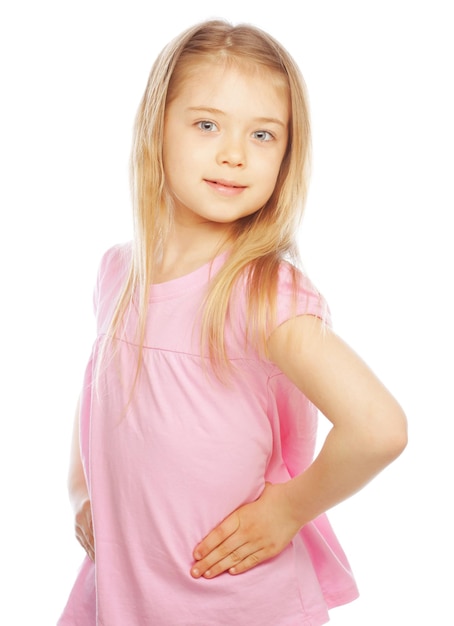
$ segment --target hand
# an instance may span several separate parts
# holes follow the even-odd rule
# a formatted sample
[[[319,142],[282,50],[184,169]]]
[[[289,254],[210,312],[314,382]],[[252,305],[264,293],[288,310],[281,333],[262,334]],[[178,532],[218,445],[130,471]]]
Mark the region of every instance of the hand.
[[[229,515],[225,520],[207,535],[194,551],[195,563],[190,571],[193,578],[213,578],[226,571],[232,574],[240,574],[277,555],[287,546],[299,530],[300,526],[295,518],[286,490],[286,483],[273,485],[267,482],[260,497],[254,502],[242,506]]]
[[[95,561],[94,540],[90,500],[84,500],[82,504],[76,513],[75,518],[75,533],[77,539],[84,549],[91,560]]]

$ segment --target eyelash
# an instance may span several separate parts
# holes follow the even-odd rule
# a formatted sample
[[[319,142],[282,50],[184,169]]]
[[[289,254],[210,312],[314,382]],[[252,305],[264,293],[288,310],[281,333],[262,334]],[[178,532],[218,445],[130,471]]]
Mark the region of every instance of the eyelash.
[[[265,130],[257,130],[259,131],[254,131],[253,136],[260,142],[265,143],[271,141],[275,138],[273,134],[269,131]],[[215,132],[215,128],[217,131],[217,127],[215,123],[208,120],[201,120],[196,124],[199,129],[203,132],[209,133],[211,132]],[[268,137],[267,139],[258,139],[257,135],[261,135],[260,134],[264,135]],[[206,128],[207,125],[211,128]]]

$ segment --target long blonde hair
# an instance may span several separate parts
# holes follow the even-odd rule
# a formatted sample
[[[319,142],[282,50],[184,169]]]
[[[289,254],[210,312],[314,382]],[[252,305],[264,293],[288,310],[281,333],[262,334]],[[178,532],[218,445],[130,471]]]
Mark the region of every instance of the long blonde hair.
[[[216,369],[227,363],[224,336],[225,323],[232,291],[240,277],[246,275],[248,288],[249,335],[260,350],[265,351],[267,329],[276,295],[278,267],[284,258],[298,260],[295,237],[306,199],[310,151],[310,128],[305,84],[297,65],[286,50],[268,34],[253,26],[242,24],[233,26],[223,20],[210,20],[189,28],[165,47],[154,63],[136,118],[131,159],[131,183],[135,233],[129,274],[116,308],[107,335],[112,338],[118,335],[126,311],[134,294],[139,296],[139,344],[143,346],[149,289],[154,271],[161,259],[167,236],[172,224],[172,201],[166,185],[163,163],[163,138],[166,104],[172,100],[185,77],[199,61],[222,59],[263,69],[285,82],[290,104],[290,115],[288,144],[272,196],[260,210],[234,224],[227,260],[210,285],[203,312],[202,338],[212,363]]]

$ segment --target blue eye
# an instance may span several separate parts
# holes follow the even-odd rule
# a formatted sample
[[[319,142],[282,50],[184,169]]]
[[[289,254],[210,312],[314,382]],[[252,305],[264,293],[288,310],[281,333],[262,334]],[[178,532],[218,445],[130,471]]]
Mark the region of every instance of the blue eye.
[[[213,132],[218,130],[218,129],[215,123],[207,120],[205,120],[198,122],[197,125],[202,131],[209,132]]]
[[[255,131],[253,134],[254,138],[262,142],[265,142],[270,141],[274,139],[273,135],[268,131],[262,130],[258,130],[260,131]]]

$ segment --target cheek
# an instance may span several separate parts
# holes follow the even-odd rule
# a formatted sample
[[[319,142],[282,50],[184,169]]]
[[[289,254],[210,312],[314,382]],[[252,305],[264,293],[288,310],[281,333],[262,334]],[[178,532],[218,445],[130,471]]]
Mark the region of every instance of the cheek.
[[[261,171],[263,176],[260,187],[260,198],[258,198],[259,203],[263,205],[269,200],[273,193],[275,189],[278,179],[281,165],[279,161],[272,164],[267,163],[268,167],[263,166]]]
[[[277,160],[272,162],[268,164],[268,167],[263,167],[262,169],[264,184],[263,186],[266,190],[269,197],[271,195],[275,187],[279,174],[282,161],[277,159]]]
[[[174,169],[178,169],[180,175],[184,172],[189,172],[205,162],[207,157],[204,151],[198,146],[194,142],[190,135],[180,132],[178,133],[169,133],[164,136],[163,152],[164,164],[164,168]]]

